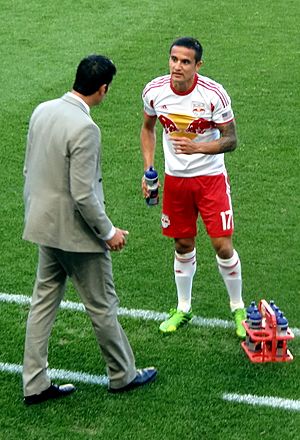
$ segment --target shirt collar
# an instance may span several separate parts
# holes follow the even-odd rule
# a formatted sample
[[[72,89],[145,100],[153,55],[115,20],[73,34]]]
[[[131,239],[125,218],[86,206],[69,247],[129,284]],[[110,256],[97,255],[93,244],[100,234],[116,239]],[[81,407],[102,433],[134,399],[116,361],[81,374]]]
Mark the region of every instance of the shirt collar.
[[[89,115],[90,113],[90,108],[82,98],[75,94],[71,92],[67,92],[67,95],[75,99],[83,104],[86,109],[88,113]]]

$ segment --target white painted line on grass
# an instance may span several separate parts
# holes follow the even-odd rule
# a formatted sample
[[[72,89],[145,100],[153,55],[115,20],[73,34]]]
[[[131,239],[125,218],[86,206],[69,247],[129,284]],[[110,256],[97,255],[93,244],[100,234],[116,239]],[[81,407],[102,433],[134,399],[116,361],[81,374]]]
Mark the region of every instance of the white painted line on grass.
[[[274,408],[287,410],[294,411],[300,411],[300,400],[286,399],[276,397],[260,396],[253,395],[249,394],[243,395],[238,394],[224,393],[222,399],[227,401],[237,403],[242,403],[255,406],[266,406]]]
[[[163,321],[168,317],[168,313],[161,313],[153,311],[148,310],[134,309],[121,308],[118,309],[118,316],[124,316],[134,318],[138,318],[146,320]],[[234,322],[220,319],[216,318],[205,318],[197,316],[194,316],[191,321],[193,325],[205,327],[234,328]],[[2,293],[0,293],[0,302],[15,303],[21,305],[26,305],[30,304],[31,297],[25,295]],[[69,301],[62,301],[60,307],[63,309],[84,312],[86,307],[81,303]],[[300,328],[291,328],[295,336],[300,336]]]
[[[234,328],[234,323],[233,321],[229,321],[216,318],[205,318],[197,316],[194,316],[191,321],[191,323],[197,326],[211,327],[230,328]]]
[[[258,396],[249,394],[245,395],[230,393],[223,393],[222,399],[226,401],[242,404],[246,404],[256,406],[265,406],[277,409],[281,409],[293,411],[300,411],[300,400],[286,399],[276,397]],[[48,369],[48,374],[51,379],[58,379],[73,382],[78,382],[104,386],[108,386],[108,377],[104,375],[97,376],[82,372],[73,372],[68,370],[52,369]],[[14,374],[22,374],[22,365],[5,363],[0,362],[0,372],[6,372]]]
[[[108,384],[108,380],[107,376],[103,375],[99,376],[88,374],[90,373],[77,372],[73,372],[68,370],[52,369],[47,369],[50,379],[58,379],[77,382],[81,382],[91,384],[101,385],[104,386]],[[17,374],[22,374],[23,369],[21,365],[4,363],[0,362],[0,372],[7,372]]]
[[[136,318],[147,320],[162,321],[168,318],[168,313],[161,313],[153,311],[148,310],[134,309],[129,309],[120,307],[118,310],[118,315],[127,317]],[[234,327],[233,321],[228,321],[215,318],[210,319],[194,316],[191,321],[191,323],[197,326],[211,327],[230,328]],[[31,297],[25,295],[21,295],[4,293],[0,293],[0,302],[15,303],[21,305],[30,305]],[[62,301],[60,307],[63,309],[84,312],[85,309],[84,304],[70,301]]]

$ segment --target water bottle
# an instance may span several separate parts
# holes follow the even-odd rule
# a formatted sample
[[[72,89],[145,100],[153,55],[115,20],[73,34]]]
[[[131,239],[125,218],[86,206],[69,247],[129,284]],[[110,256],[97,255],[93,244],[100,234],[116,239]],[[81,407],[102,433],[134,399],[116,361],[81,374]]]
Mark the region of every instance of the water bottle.
[[[257,307],[254,307],[250,315],[248,320],[249,322],[249,328],[252,330],[260,330],[262,326],[262,316],[260,312]],[[251,339],[251,336],[249,339],[249,350],[256,352],[261,351],[261,342],[258,342]]]
[[[272,309],[275,307],[276,307],[275,302],[274,300],[270,300],[269,304]]]
[[[257,310],[257,306],[255,301],[252,301],[249,306],[246,310],[247,317],[247,321],[248,321],[251,314],[256,307]]]
[[[255,301],[252,301],[249,306],[246,310],[247,322],[249,326],[249,318],[254,309],[257,308],[256,303]],[[246,337],[246,343],[249,347],[249,335],[247,332]]]
[[[144,173],[145,181],[147,185],[149,192],[150,192],[149,197],[146,198],[146,202],[148,206],[153,206],[157,205],[159,201],[158,186],[158,175],[157,171],[152,167],[154,166],[150,166]]]
[[[277,324],[276,328],[276,332],[277,336],[283,336],[287,335],[288,323],[288,321],[281,311],[277,316],[276,319],[276,324]],[[278,356],[282,356],[285,354],[283,348],[283,340],[278,340],[276,350],[276,355]]]
[[[269,304],[270,304],[270,306],[274,312],[275,314],[276,317],[280,311],[279,307],[277,306],[276,305],[274,301],[275,300],[271,300]]]

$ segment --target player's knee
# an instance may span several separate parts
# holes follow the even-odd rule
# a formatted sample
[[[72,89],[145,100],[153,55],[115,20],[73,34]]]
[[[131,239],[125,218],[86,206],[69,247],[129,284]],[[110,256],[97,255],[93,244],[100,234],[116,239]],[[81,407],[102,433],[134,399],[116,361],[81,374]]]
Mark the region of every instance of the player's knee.
[[[233,255],[233,249],[229,247],[222,247],[224,248],[220,248],[217,252],[218,257],[225,260],[228,259],[230,259]]]
[[[194,238],[182,238],[178,239],[175,239],[175,249],[179,254],[183,254],[188,253],[193,251],[195,246],[195,242]]]
[[[212,243],[219,258],[224,259],[229,259],[232,257],[233,253],[233,246],[231,238],[228,237],[224,238],[226,237],[222,238],[212,239]]]

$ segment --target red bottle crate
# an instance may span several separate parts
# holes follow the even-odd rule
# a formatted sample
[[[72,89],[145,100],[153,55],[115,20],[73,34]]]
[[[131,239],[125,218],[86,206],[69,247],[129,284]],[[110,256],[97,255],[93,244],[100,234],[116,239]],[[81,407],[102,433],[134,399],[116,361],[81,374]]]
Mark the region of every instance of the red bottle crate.
[[[242,322],[247,334],[247,340],[241,343],[242,347],[251,361],[255,363],[272,362],[284,362],[293,360],[293,356],[287,346],[287,341],[295,338],[293,333],[288,327],[285,335],[277,335],[277,331],[276,317],[275,313],[267,301],[263,299],[259,303],[258,308],[263,317],[262,322],[262,328],[259,330],[254,330],[250,328],[246,320]],[[256,346],[256,350],[250,349],[251,345]],[[250,348],[249,345],[249,338],[250,340]]]

